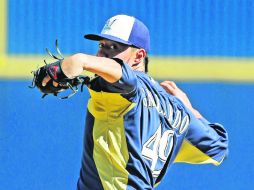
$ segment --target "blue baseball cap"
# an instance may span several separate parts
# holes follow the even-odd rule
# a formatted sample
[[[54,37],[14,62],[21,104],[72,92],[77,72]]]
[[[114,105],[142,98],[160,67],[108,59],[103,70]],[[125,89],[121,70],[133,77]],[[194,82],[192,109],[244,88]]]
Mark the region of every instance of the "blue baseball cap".
[[[133,17],[126,15],[116,15],[107,20],[107,21],[102,30],[101,33],[97,34],[86,34],[84,37],[87,39],[98,41],[102,39],[106,39],[118,42],[120,42],[120,43],[145,49],[146,52],[149,52],[150,46],[150,37],[148,28],[139,20]]]

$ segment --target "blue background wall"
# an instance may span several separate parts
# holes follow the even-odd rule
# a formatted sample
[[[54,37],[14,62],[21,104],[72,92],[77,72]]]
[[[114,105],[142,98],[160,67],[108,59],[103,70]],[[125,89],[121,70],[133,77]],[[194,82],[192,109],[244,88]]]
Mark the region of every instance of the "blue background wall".
[[[24,1],[16,0],[8,0],[8,16],[9,20],[8,25],[9,34],[8,43],[8,53],[15,54],[25,54],[44,53],[44,48],[52,45],[56,38],[60,39],[61,46],[65,48],[66,53],[81,51],[91,53],[95,52],[96,44],[92,45],[89,41],[83,40],[83,35],[92,32],[100,32],[103,25],[106,19],[116,14],[126,14],[133,15],[143,21],[147,25],[150,30],[151,36],[151,55],[160,55],[223,56],[254,56],[254,24],[254,0],[248,0],[158,0],[154,1],[140,0],[139,1],[133,0],[124,1],[114,0],[102,0],[98,1],[90,0],[75,0],[75,4],[72,0],[28,0]]]
[[[0,178],[0,189],[11,190],[56,190],[66,190],[75,189],[76,182],[78,177],[82,150],[82,140],[84,124],[85,110],[88,95],[85,93],[79,93],[70,99],[66,100],[59,100],[54,97],[48,97],[42,100],[40,92],[36,89],[32,90],[26,87],[31,83],[28,81],[2,81],[0,90],[1,94],[6,94],[0,98],[1,108],[1,112],[0,123],[1,127],[0,146],[0,159],[1,163]],[[253,125],[252,123],[254,102],[248,100],[254,95],[254,84],[214,83],[179,83],[179,84],[189,95],[194,105],[211,121],[217,121],[224,124],[229,133],[230,139],[230,153],[228,158],[221,166],[217,167],[210,165],[198,165],[176,164],[169,171],[163,182],[158,186],[157,190],[189,190],[204,189],[212,190],[216,189],[221,190],[232,190],[253,189],[254,170],[252,162],[254,156],[253,145]]]
[[[126,1],[106,0],[97,1],[93,0],[28,0],[24,1],[14,0],[8,0],[5,7],[6,15],[6,42],[4,52],[0,52],[0,59],[2,54],[7,57],[16,57],[15,61],[18,65],[20,56],[42,56],[41,62],[45,55],[45,46],[53,50],[55,38],[59,39],[61,49],[66,54],[81,52],[94,53],[97,47],[96,43],[84,40],[83,34],[93,32],[99,32],[105,20],[112,15],[123,13],[133,15],[146,23],[150,30],[151,36],[151,54],[154,58],[158,56],[183,57],[197,57],[209,59],[214,57],[218,59],[233,58],[240,61],[246,58],[253,59],[254,53],[254,0],[174,0],[140,1],[130,0]],[[75,189],[79,173],[86,106],[88,96],[87,91],[77,94],[70,99],[62,101],[50,96],[42,100],[40,92],[36,89],[32,90],[28,88],[31,81],[13,78],[6,79],[0,75],[0,190],[66,190]],[[195,190],[199,189],[212,190],[232,190],[253,189],[254,169],[252,162],[254,155],[253,147],[254,141],[252,136],[253,130],[253,106],[254,83],[237,81],[203,81],[176,81],[178,85],[186,91],[193,103],[210,121],[223,123],[229,133],[230,141],[230,153],[228,158],[221,166],[176,164],[169,171],[163,182],[159,185],[158,190]],[[1,64],[8,68],[10,63],[0,63],[0,72],[2,68]]]

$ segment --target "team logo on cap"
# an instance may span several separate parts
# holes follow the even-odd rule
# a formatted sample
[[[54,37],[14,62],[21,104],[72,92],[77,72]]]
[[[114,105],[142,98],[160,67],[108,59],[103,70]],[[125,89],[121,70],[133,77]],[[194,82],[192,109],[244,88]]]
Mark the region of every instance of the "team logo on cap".
[[[110,30],[111,30],[111,28],[112,24],[118,19],[113,19],[115,20],[108,20],[105,25],[103,29],[103,31]]]

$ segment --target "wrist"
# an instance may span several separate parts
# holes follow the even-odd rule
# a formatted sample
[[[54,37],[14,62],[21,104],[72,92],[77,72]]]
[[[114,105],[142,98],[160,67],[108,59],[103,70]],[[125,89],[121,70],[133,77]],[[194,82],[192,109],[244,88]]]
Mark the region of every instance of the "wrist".
[[[63,60],[61,66],[63,73],[70,79],[74,78],[78,76],[82,73],[83,69],[82,65],[80,60],[78,59],[77,54],[74,55],[69,57]]]

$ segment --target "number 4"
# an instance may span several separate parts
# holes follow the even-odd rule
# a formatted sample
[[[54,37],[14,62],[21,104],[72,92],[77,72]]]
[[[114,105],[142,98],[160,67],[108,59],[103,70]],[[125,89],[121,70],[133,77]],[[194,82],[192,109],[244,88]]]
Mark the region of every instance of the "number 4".
[[[174,131],[170,130],[166,130],[161,136],[161,133],[162,129],[161,124],[158,129],[156,131],[144,144],[142,150],[142,154],[144,157],[152,162],[151,167],[151,171],[154,173],[156,173],[156,177],[160,172],[161,171],[154,171],[157,163],[159,157],[161,161],[166,162],[167,158],[172,150],[173,146],[173,139]]]

